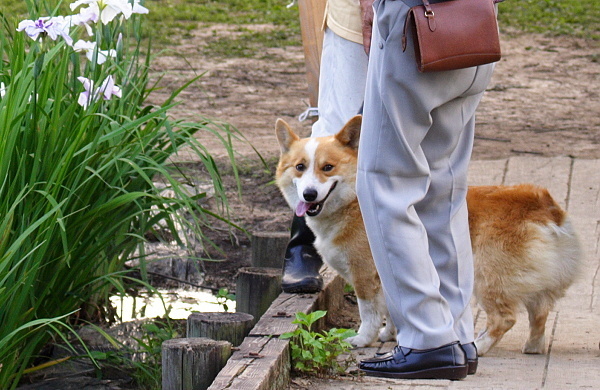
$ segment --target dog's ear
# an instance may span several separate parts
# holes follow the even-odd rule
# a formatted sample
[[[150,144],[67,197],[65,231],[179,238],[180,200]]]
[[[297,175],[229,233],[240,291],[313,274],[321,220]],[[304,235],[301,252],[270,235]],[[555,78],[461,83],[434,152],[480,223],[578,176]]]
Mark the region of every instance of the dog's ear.
[[[349,147],[353,149],[358,149],[361,128],[362,122],[362,115],[356,115],[348,121],[344,127],[334,136],[341,144]]]
[[[282,153],[286,153],[290,148],[292,143],[299,140],[299,137],[283,119],[279,118],[276,122],[275,128],[276,130],[276,134],[280,147]]]

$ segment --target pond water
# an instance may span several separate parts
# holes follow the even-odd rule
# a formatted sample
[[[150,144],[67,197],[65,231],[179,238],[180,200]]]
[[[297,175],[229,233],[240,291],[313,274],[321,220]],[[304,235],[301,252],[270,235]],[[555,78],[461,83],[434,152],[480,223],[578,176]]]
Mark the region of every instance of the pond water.
[[[153,294],[147,291],[139,291],[137,296],[114,296],[110,298],[113,305],[116,309],[119,317],[123,322],[138,319],[162,317],[169,311],[169,317],[173,319],[187,319],[192,312],[225,312],[225,304],[229,312],[235,312],[235,301],[217,297],[211,291],[201,290],[178,289],[178,290],[157,289],[161,296],[155,293]]]

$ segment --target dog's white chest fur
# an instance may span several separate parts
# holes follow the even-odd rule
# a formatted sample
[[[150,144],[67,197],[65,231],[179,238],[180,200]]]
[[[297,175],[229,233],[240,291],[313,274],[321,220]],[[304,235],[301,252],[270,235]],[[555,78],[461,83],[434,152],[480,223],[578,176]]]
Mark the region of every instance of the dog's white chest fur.
[[[312,229],[316,237],[314,244],[315,247],[321,255],[324,261],[345,279],[351,283],[351,272],[348,260],[349,256],[345,248],[335,244],[334,241],[338,235],[341,227],[336,227],[335,224],[325,224],[321,223],[315,219],[309,218],[307,220],[308,226]]]

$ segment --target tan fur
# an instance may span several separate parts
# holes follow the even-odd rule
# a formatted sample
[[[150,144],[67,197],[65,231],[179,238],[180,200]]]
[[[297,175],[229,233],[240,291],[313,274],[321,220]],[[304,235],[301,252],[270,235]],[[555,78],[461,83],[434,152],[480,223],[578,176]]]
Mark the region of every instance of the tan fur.
[[[522,353],[543,353],[545,349],[544,333],[546,320],[556,301],[562,297],[579,272],[581,255],[579,244],[566,214],[554,200],[546,189],[527,184],[513,186],[470,187],[467,197],[471,238],[475,259],[475,297],[487,315],[487,326],[477,339],[481,355],[494,346],[515,323],[518,309],[522,303],[528,311],[530,324],[530,335]]]
[[[348,281],[354,287],[357,297],[361,299],[371,300],[381,292],[381,287],[378,275],[373,261],[365,261],[364,257],[371,257],[368,242],[363,224],[353,223],[362,218],[355,193],[343,207],[336,211],[335,218],[321,221],[320,227],[325,231],[330,228],[329,221],[339,227],[339,231],[331,241],[335,247],[346,248],[348,253],[348,263],[350,271]],[[337,136],[324,138],[320,140],[318,149],[315,155],[316,166],[320,167],[335,162],[335,166],[332,171],[320,173],[325,177],[340,175],[344,176],[353,187],[355,180],[357,153],[357,144],[351,144],[352,139],[344,132],[340,132]],[[304,149],[308,139],[298,139],[294,134],[290,135],[291,130],[289,126],[278,129],[285,136],[280,139],[287,139],[292,141],[284,148],[276,173],[277,183],[281,189],[291,185],[291,180],[303,174],[294,168],[299,164],[307,164],[308,158]],[[313,221],[309,218],[307,222],[311,226]],[[280,126],[286,126],[286,124],[278,122]]]
[[[470,187],[467,195],[470,229],[475,265],[475,297],[487,314],[487,325],[476,341],[480,356],[492,348],[514,324],[519,306],[524,304],[529,314],[530,335],[523,349],[523,353],[543,353],[545,349],[544,333],[546,320],[549,312],[576,278],[580,267],[581,253],[578,240],[566,214],[545,189],[528,184],[513,186],[492,186]],[[313,180],[307,185],[319,188],[320,192],[330,192],[319,215],[306,217],[307,223],[316,235],[315,246],[329,265],[355,287],[362,322],[357,336],[349,341],[358,346],[364,346],[376,341],[377,331],[387,314],[382,288],[371,254],[354,188],[355,184],[358,140],[361,120],[357,115],[337,135],[315,139],[300,139],[283,120],[277,120],[276,130],[282,153],[276,174],[277,184],[291,207],[295,208],[302,195],[301,191],[306,182],[298,181],[308,172],[297,169],[310,166],[313,159]],[[379,333],[379,338],[384,341],[393,339],[395,335],[394,325],[387,321],[386,326]]]

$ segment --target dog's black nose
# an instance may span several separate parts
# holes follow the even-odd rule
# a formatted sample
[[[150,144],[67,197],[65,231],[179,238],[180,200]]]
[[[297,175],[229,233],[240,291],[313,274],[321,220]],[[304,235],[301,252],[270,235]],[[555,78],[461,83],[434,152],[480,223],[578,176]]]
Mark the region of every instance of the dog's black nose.
[[[308,188],[304,190],[303,195],[305,201],[310,202],[311,202],[317,199],[318,193],[316,189],[312,188]]]

